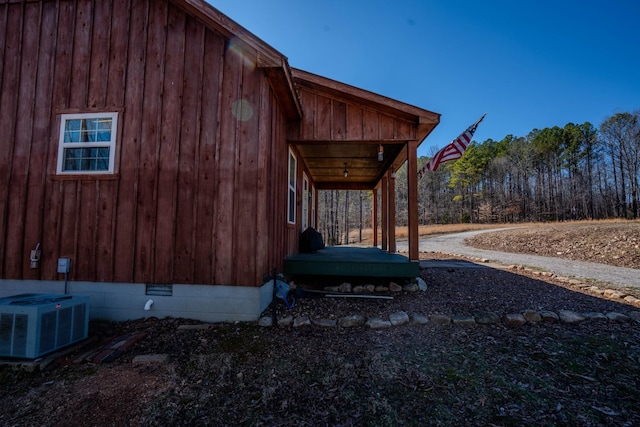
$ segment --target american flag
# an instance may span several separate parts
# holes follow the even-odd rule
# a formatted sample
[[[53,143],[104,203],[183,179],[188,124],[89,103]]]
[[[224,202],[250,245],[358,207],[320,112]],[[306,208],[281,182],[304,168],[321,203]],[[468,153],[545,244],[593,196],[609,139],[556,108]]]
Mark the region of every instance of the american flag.
[[[418,172],[419,180],[425,175],[427,170],[433,171],[435,172],[441,163],[460,158],[466,149],[472,138],[479,123],[483,120],[486,115],[486,112],[483,116],[468,128],[459,136],[449,144],[434,155],[430,161],[421,168]]]

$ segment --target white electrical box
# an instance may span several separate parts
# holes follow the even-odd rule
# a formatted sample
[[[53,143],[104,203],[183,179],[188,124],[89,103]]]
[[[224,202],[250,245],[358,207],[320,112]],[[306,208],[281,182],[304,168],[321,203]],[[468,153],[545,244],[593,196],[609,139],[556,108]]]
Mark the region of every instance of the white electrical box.
[[[70,259],[68,258],[59,258],[58,261],[57,272],[60,273],[69,273],[70,269]]]

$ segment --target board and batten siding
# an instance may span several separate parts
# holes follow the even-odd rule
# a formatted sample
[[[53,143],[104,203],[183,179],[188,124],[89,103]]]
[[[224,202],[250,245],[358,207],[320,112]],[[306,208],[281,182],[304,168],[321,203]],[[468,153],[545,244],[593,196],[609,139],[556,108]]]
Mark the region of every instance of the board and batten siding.
[[[167,0],[0,1],[0,128],[4,134],[0,141],[0,278],[56,280],[58,258],[72,258],[69,280],[111,282],[212,284],[260,286],[264,275],[282,267],[283,258],[298,248],[286,221],[287,183],[286,121],[264,71],[249,56],[228,46],[227,39]],[[112,112],[119,112],[115,175],[56,176],[58,140],[61,113]],[[40,242],[42,255],[39,269],[29,268],[29,253]],[[245,108],[240,120],[233,110],[241,99]]]
[[[360,103],[351,102],[345,99],[325,93],[321,93],[305,87],[298,87],[300,99],[305,113],[298,126],[290,126],[288,137],[295,141],[342,141],[410,140],[417,138],[415,123],[405,119],[386,114],[373,108],[368,108]]]

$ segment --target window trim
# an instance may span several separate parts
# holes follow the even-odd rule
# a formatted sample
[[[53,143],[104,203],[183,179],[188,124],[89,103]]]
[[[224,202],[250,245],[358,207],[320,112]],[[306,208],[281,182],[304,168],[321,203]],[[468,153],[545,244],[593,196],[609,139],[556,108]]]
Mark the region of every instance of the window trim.
[[[115,172],[115,160],[119,113],[114,111],[105,111],[107,112],[89,113],[66,113],[60,115],[58,145],[58,154],[56,170],[56,175],[113,175]],[[105,141],[88,143],[83,143],[83,148],[89,148],[96,147],[109,148],[109,164],[107,170],[63,170],[65,148],[78,148],[77,143],[72,143],[64,142],[65,130],[65,125],[68,120],[97,118],[99,117],[106,117],[111,118],[112,122],[111,131],[111,137],[109,141]]]
[[[287,186],[288,190],[287,195],[287,223],[295,225],[296,221],[297,212],[296,205],[297,193],[296,195],[297,187],[297,158],[294,153],[291,149],[289,149],[288,164],[288,170],[287,177],[288,177]],[[292,161],[293,163],[293,173],[292,170]]]

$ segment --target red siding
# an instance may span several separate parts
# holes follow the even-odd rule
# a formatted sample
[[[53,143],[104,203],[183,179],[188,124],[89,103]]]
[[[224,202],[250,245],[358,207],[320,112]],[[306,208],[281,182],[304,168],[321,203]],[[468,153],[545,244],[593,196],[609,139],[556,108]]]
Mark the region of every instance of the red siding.
[[[180,151],[178,169],[178,189],[176,215],[175,266],[174,279],[180,283],[207,283],[211,280],[212,256],[211,245],[201,244],[197,239],[198,234],[211,235],[211,223],[210,218],[213,207],[209,198],[205,198],[196,206],[195,201],[198,193],[209,194],[213,191],[207,184],[212,181],[207,174],[213,155],[203,144],[199,146],[198,141],[201,135],[201,127],[206,125],[207,121],[202,121],[201,112],[204,66],[203,56],[198,53],[204,52],[205,34],[204,28],[192,19],[187,19],[185,27],[185,38],[190,42],[185,44],[185,74],[182,103],[183,109],[180,126]],[[217,86],[219,80],[215,72],[208,76],[208,80],[214,82],[213,87]],[[218,50],[222,53],[222,42]],[[193,255],[198,254],[197,258]]]
[[[394,139],[400,140],[417,138],[415,124],[407,120],[390,116],[374,110],[368,109],[357,103],[319,93],[304,87],[299,87],[300,100],[304,110],[304,117],[298,126],[291,126],[289,133],[290,140],[338,141],[342,140],[359,141]]]
[[[298,229],[286,226],[287,176],[286,120],[263,70],[252,65],[252,55],[228,48],[226,39],[166,0],[133,1],[127,0],[64,0],[21,3],[0,2],[0,100],[2,107],[0,126],[7,137],[1,140],[0,185],[0,279],[57,279],[57,257],[72,258],[70,280],[133,282],[258,285],[273,268],[281,269],[284,256],[296,252]],[[117,110],[119,116],[115,176],[55,176],[60,114]],[[253,115],[240,121],[233,113],[234,102],[241,100],[252,107]],[[41,267],[36,270],[29,269],[29,252],[40,241],[42,252]]]

